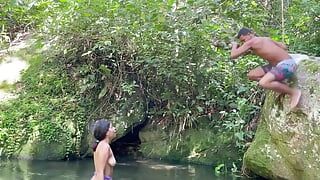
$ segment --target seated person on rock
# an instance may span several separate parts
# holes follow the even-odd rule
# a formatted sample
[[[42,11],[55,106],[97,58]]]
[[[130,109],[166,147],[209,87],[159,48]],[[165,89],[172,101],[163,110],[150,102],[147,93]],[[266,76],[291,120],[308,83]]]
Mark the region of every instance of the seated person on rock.
[[[287,47],[283,44],[275,41],[267,37],[257,37],[251,30],[246,28],[242,28],[238,33],[237,38],[244,43],[240,46],[234,42],[232,44],[231,54],[231,58],[234,59],[251,51],[254,54],[266,60],[269,64],[256,68],[252,70],[248,73],[248,78],[259,82],[259,85],[266,89],[270,89],[276,92],[281,93],[288,94],[291,100],[290,107],[293,108],[298,105],[301,94],[301,90],[296,88],[292,88],[283,82],[283,80],[291,78],[294,74],[297,68],[297,65],[293,59],[289,55],[287,51]]]

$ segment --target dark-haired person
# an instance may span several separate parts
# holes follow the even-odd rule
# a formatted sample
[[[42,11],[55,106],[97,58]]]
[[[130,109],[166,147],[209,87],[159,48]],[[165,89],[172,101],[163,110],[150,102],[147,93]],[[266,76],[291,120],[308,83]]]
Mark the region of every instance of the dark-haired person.
[[[287,51],[287,47],[283,43],[277,42],[273,40],[268,37],[257,37],[251,30],[246,28],[242,28],[238,33],[237,38],[244,43],[240,46],[234,42],[232,44],[231,54],[231,58],[234,59],[242,55],[244,55],[250,51],[254,54],[266,60],[269,64],[256,68],[252,70],[248,73],[248,78],[259,82],[259,85],[266,89],[270,89],[280,93],[284,93],[289,95],[291,100],[290,107],[293,108],[298,105],[301,94],[301,90],[296,88],[292,88],[283,82],[283,80],[291,78],[297,69],[297,65],[293,59],[289,55]]]
[[[116,131],[115,127],[112,126],[112,123],[106,120],[102,119],[103,120],[97,120],[94,125],[93,135],[96,140],[94,144],[93,143],[94,159],[94,163],[95,171],[94,176],[90,179],[93,180],[112,180],[113,167],[115,166],[116,162],[114,155],[110,146],[111,141],[116,137]]]

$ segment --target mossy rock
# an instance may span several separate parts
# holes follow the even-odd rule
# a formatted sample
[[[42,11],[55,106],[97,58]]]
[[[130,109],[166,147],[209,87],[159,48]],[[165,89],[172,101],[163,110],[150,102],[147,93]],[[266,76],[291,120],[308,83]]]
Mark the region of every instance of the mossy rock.
[[[36,141],[28,141],[22,148],[22,150],[15,155],[16,157],[20,159],[37,160],[61,160],[65,159],[66,150],[65,146],[67,145],[60,143],[56,143],[58,142],[51,143]]]
[[[306,179],[311,180],[316,179],[320,179],[320,156],[319,152],[320,144],[320,80],[320,61],[314,60],[304,60],[299,62],[299,67],[293,85],[302,90],[302,95],[298,109],[290,110],[290,102],[289,98],[270,91],[267,94],[260,119],[260,123],[256,133],[254,141],[244,156],[244,165],[247,170],[265,178],[272,179],[278,179],[299,180]]]
[[[36,160],[61,160],[66,158],[67,150],[67,139],[63,134],[57,135],[57,139],[54,141],[46,141],[42,139],[38,128],[34,128],[27,141],[21,146],[20,150],[15,152],[12,156],[19,159]]]
[[[141,142],[140,150],[145,157],[152,158],[156,158],[174,161],[185,162],[189,162],[198,164],[213,165],[226,164],[231,166],[233,162],[238,162],[242,155],[235,146],[235,141],[234,137],[233,132],[225,132],[216,130],[209,128],[202,128],[185,130],[181,135],[171,135],[161,128],[155,126],[149,125],[140,132],[140,136]],[[167,132],[174,132],[172,129]]]

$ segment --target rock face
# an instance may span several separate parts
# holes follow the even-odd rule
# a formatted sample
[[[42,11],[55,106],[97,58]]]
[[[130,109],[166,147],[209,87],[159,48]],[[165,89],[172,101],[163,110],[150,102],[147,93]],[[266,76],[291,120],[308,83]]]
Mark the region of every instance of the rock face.
[[[225,164],[231,167],[233,162],[238,162],[242,155],[235,146],[234,136],[233,132],[220,131],[211,128],[199,127],[199,130],[191,129],[184,131],[182,135],[177,137],[169,133],[175,131],[170,129],[168,133],[160,125],[147,125],[139,134],[141,141],[140,150],[145,157],[161,159],[173,161],[196,163],[197,164],[203,164],[217,166],[221,164]]]
[[[283,97],[276,93],[269,91],[267,95],[262,111],[260,119],[260,123],[256,133],[255,140],[244,155],[244,165],[246,169],[258,175],[268,179],[308,180],[313,180],[320,179],[320,106],[320,62],[319,58],[307,58],[303,56],[294,55],[299,65],[296,77],[292,82],[292,86],[299,87],[302,91],[302,97],[300,101],[299,108],[290,111],[290,102],[288,96]]]

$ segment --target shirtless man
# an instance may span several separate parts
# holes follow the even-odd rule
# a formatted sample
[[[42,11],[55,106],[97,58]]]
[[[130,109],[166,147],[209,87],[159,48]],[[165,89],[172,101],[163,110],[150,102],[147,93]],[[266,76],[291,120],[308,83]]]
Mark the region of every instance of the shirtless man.
[[[251,51],[251,52],[269,62],[269,64],[261,67],[256,68],[252,70],[248,73],[248,78],[259,82],[259,85],[266,89],[270,89],[279,93],[284,93],[289,95],[291,100],[290,107],[293,108],[298,105],[301,94],[301,90],[295,88],[291,88],[286,84],[281,81],[291,78],[297,69],[297,65],[293,59],[289,55],[287,51],[287,47],[283,44],[275,41],[267,37],[256,37],[252,31],[246,28],[242,28],[238,33],[237,37],[240,41],[245,42],[240,46],[234,42],[232,44],[231,54],[231,58],[234,59]]]

